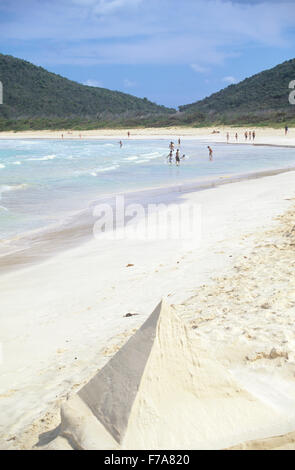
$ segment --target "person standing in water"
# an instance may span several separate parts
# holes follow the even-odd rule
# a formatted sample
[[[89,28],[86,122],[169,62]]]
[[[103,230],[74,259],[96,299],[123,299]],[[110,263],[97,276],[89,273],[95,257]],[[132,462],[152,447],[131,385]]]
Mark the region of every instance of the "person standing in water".
[[[121,140],[119,142],[120,148],[122,148],[123,144]]]
[[[173,152],[172,149],[167,157],[169,165],[170,164],[172,164],[173,154]]]
[[[177,149],[175,157],[176,164],[178,167],[180,163],[180,159],[179,152],[180,152],[179,149]]]
[[[238,133],[235,134],[236,142],[238,141]]]
[[[213,159],[213,151],[211,147],[209,146],[208,145],[209,155],[209,160],[212,161]]]
[[[226,136],[227,140],[227,143],[229,143],[230,135],[228,132]]]
[[[179,137],[178,142],[179,147],[181,144],[181,139]]]
[[[254,130],[252,133],[252,138],[254,142],[256,135],[255,131]]]
[[[169,145],[170,150],[173,151],[174,149],[174,143],[171,141]]]

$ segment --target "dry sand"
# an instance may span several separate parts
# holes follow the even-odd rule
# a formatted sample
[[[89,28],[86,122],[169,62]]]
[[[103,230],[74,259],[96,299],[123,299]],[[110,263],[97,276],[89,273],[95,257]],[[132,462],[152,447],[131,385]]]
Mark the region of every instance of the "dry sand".
[[[130,139],[176,139],[180,138],[185,139],[205,139],[212,142],[226,142],[226,133],[230,132],[230,143],[236,143],[235,134],[238,133],[239,137],[238,144],[254,143],[252,141],[245,141],[244,135],[245,131],[256,131],[255,145],[263,144],[266,145],[295,146],[295,128],[290,128],[287,137],[283,129],[275,129],[266,127],[260,128],[239,128],[220,126],[218,127],[201,128],[179,127],[130,129],[131,135]],[[128,139],[127,135],[128,129],[97,129],[99,130],[81,131],[67,131],[63,130],[53,131],[46,130],[42,131],[0,132],[0,139],[25,139],[23,138],[61,139],[62,133],[65,139],[80,139],[80,134],[82,139]],[[213,131],[219,131],[219,134],[213,133]]]
[[[223,324],[229,304],[227,299],[217,305],[217,311],[212,312],[212,305],[205,318],[198,309],[203,297],[198,294],[180,306],[170,306],[166,300],[159,305],[143,326],[92,380],[62,406],[61,423],[57,436],[41,449],[75,449],[84,450],[107,449],[221,449],[237,443],[234,448],[294,448],[295,404],[294,361],[294,332],[288,334],[289,341],[280,342],[276,337],[278,332],[285,337],[289,318],[282,320],[279,312],[279,329],[275,323],[274,332],[269,322],[262,341],[253,336],[253,319],[244,321],[241,309],[249,304],[248,297],[239,299],[239,311],[230,313]],[[249,263],[242,262],[236,269],[244,267],[242,279],[238,279],[242,292],[252,278],[256,274],[255,282],[260,282],[256,267],[252,273],[253,261],[261,271],[273,267],[268,257],[261,262],[249,255]],[[289,257],[295,238],[289,231],[294,225],[294,213],[281,230],[265,234],[274,237],[273,241],[283,243],[284,257]],[[214,282],[206,296],[206,306],[213,290],[218,299],[220,290],[231,298],[229,287],[223,278]],[[257,305],[255,325],[260,320],[265,322],[263,311],[273,307],[280,311],[285,309],[268,297],[269,304]],[[286,264],[279,256],[278,263],[285,268]],[[237,332],[235,320],[243,330]],[[290,294],[287,288],[286,297],[290,302]],[[217,316],[221,324],[213,324]],[[268,287],[268,280],[263,276],[263,280]],[[194,336],[193,329],[198,329],[198,333]],[[188,323],[188,314],[193,320]]]
[[[295,205],[283,215],[277,218],[280,224],[271,230],[255,233],[251,238],[254,244],[248,253],[236,259],[234,267],[227,275],[212,279],[210,284],[201,286],[187,301],[171,306],[166,301],[151,316],[143,326],[110,361],[105,368],[74,397],[63,405],[62,424],[58,438],[50,442],[46,449],[207,449],[295,449],[295,330],[294,326],[295,304],[295,258]]]
[[[242,394],[253,397],[253,403],[262,403],[260,411],[270,417],[261,428],[258,410],[248,415],[256,434],[244,433],[236,427],[218,428],[218,435],[211,436],[210,429],[203,429],[208,440],[183,441],[183,447],[218,448],[243,445],[247,449],[258,445],[273,447],[292,446],[292,433],[277,440],[261,441],[265,437],[292,432],[295,428],[294,410],[295,329],[293,332],[294,299],[293,226],[294,171],[255,180],[243,181],[195,193],[179,195],[186,204],[196,203],[202,205],[203,233],[201,247],[189,249],[174,243],[147,242],[106,242],[103,246],[94,240],[37,265],[1,276],[1,326],[0,339],[3,351],[0,391],[0,448],[33,448],[42,433],[52,430],[59,422],[60,403],[75,394],[121,347],[145,321],[161,299],[166,296],[175,311],[179,328],[188,330],[193,344],[203,355],[205,367],[201,372],[207,376],[207,359],[211,358],[225,382],[230,379]],[[133,129],[131,138],[168,138],[207,139],[213,142],[225,142],[227,129],[220,129],[221,134],[212,134],[212,129]],[[137,434],[138,413],[131,422],[124,445],[143,447],[149,443],[156,446],[178,446],[171,432],[164,443],[159,440],[152,441],[148,427],[143,434]],[[283,130],[257,129],[256,144],[295,145],[295,130],[291,129],[286,138]],[[60,132],[41,132],[1,133],[0,138],[60,138]],[[81,131],[83,138],[126,138],[127,131]],[[209,379],[202,386],[211,390],[212,398],[210,408],[214,409],[214,388]],[[229,416],[235,417],[234,400],[230,398],[227,403]],[[161,407],[161,396],[153,388],[147,390],[158,402]],[[118,445],[107,434],[105,446]],[[64,131],[65,138],[79,138],[79,132],[68,134]],[[186,358],[182,368],[185,375],[189,362]],[[161,369],[168,374],[169,364]],[[59,445],[69,447],[65,439]],[[241,136],[245,131],[239,127],[238,132]],[[129,312],[139,315],[124,317]],[[284,213],[280,220],[273,219]],[[237,130],[230,129],[231,136]]]
[[[40,433],[52,430],[59,421],[59,403],[72,396],[107,362],[145,321],[164,295],[175,307],[177,316],[194,337],[205,361],[202,372],[208,377],[206,361],[209,355],[220,371],[225,371],[224,381],[228,376],[247,396],[251,395],[255,403],[264,403],[260,411],[270,417],[262,429],[256,419],[257,415],[264,422],[257,410],[248,416],[258,434],[237,432],[237,427],[227,427],[228,436],[222,434],[210,435],[210,429],[206,427],[207,444],[203,440],[183,442],[183,446],[229,447],[245,441],[291,432],[295,426],[293,411],[295,394],[293,365],[294,337],[292,318],[294,280],[292,199],[295,195],[294,171],[255,180],[243,181],[195,193],[180,195],[184,202],[201,204],[203,216],[203,234],[201,247],[189,249],[174,243],[113,241],[98,245],[96,240],[57,256],[43,263],[1,277],[1,340],[3,347],[3,361],[1,365],[0,407],[1,411],[0,448],[31,448],[39,439]],[[162,445],[160,440],[152,441],[148,434],[139,435],[135,446],[144,447],[144,439],[152,445]],[[228,417],[235,414],[233,402],[230,398],[227,402]],[[165,445],[177,445],[171,433]],[[282,221],[273,219],[288,210]],[[126,446],[133,447],[131,433]],[[214,392],[211,388],[211,406],[214,401]],[[124,317],[130,311],[138,316]],[[160,407],[162,397],[157,394],[157,399]],[[202,385],[206,395],[206,380]],[[183,374],[187,373],[184,361]],[[136,429],[136,419],[132,426]]]

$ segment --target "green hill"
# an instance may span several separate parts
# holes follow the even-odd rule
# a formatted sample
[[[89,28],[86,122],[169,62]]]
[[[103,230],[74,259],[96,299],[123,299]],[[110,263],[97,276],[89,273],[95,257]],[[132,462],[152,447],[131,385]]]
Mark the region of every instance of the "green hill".
[[[179,108],[181,112],[187,115],[186,120],[191,114],[191,122],[196,121],[228,122],[232,123],[243,122],[259,122],[272,120],[277,122],[295,118],[295,106],[291,106],[289,102],[289,84],[291,80],[295,80],[295,58],[281,64],[269,70],[264,71],[246,79],[238,84],[232,85],[202,100]]]
[[[96,125],[109,121],[117,121],[157,115],[166,115],[176,111],[153,103],[146,99],[141,99],[124,93],[101,88],[86,86],[67,79],[36,66],[26,61],[9,56],[0,54],[0,80],[3,85],[4,104],[0,106],[0,130],[6,122],[6,127],[18,120],[18,125],[22,127],[27,123],[27,127],[41,128],[51,123],[55,123],[59,126],[68,123],[74,124],[96,122]]]

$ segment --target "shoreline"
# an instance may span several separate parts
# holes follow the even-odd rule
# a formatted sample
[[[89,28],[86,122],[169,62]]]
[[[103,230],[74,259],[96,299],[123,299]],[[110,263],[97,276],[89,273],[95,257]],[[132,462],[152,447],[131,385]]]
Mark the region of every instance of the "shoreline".
[[[287,173],[295,171],[295,167],[288,167],[275,169],[258,171],[228,176],[220,176],[216,179],[209,179],[197,181],[193,180],[177,184],[157,187],[153,187],[140,190],[134,190],[100,195],[94,200],[90,201],[87,208],[72,213],[66,217],[71,218],[71,222],[65,225],[64,222],[52,225],[45,226],[35,230],[18,234],[10,238],[2,240],[2,243],[9,244],[10,249],[8,253],[0,252],[0,277],[13,272],[37,265],[57,255],[78,247],[90,241],[93,236],[92,229],[95,221],[90,209],[99,203],[105,203],[113,205],[113,199],[118,196],[123,196],[131,199],[131,203],[137,203],[142,204],[144,208],[151,200],[157,204],[165,202],[169,204],[179,204],[179,198],[187,193],[203,191],[234,183]],[[76,223],[84,215],[83,223]],[[15,245],[10,244],[15,240],[17,241]],[[33,245],[28,245],[33,239]],[[73,243],[70,238],[74,239]]]
[[[166,295],[173,304],[180,304],[193,295],[197,288],[205,283],[212,283],[212,278],[232,271],[238,256],[253,248],[253,242],[249,234],[278,225],[274,218],[290,208],[295,193],[293,171],[272,176],[221,185],[213,189],[180,195],[184,203],[196,203],[202,205],[203,217],[203,235],[201,247],[189,249],[174,243],[107,243],[101,246],[94,241],[60,254],[41,264],[2,276],[1,281],[2,308],[5,313],[2,323],[1,334],[4,361],[1,366],[3,379],[0,390],[0,402],[2,421],[0,431],[0,441],[2,446],[16,445],[20,448],[31,448],[41,432],[52,429],[53,420],[58,420],[57,404],[76,391],[94,375],[143,323],[158,302]],[[16,305],[15,300],[16,287],[22,302]],[[136,315],[126,318],[128,312]]]
[[[84,131],[76,131],[58,130],[52,131],[48,130],[36,131],[22,131],[18,132],[10,131],[4,131],[0,132],[0,140],[7,139],[56,139],[60,140],[63,133],[64,141],[71,140],[80,140],[80,134],[83,140],[102,140],[115,139],[126,140],[146,140],[151,139],[155,140],[178,139],[178,138],[194,140],[208,140],[213,143],[227,143],[226,134],[228,131],[231,137],[230,144],[249,145],[266,145],[295,147],[295,129],[290,128],[287,136],[284,135],[284,129],[274,129],[270,127],[254,128],[222,126],[217,126],[213,127],[200,128],[186,127],[153,128],[121,129],[103,129]],[[255,141],[245,141],[244,136],[244,132],[253,130],[257,131]],[[237,132],[240,140],[236,142],[234,136]],[[128,130],[131,134],[129,139],[127,135]],[[219,133],[212,133],[219,129]]]

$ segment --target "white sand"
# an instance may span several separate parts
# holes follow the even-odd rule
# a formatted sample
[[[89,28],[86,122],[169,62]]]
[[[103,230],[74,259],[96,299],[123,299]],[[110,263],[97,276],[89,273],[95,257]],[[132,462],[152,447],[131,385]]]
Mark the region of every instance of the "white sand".
[[[218,127],[197,128],[185,127],[149,128],[129,129],[131,133],[130,139],[172,139],[176,140],[180,137],[185,140],[189,139],[192,140],[206,139],[212,142],[227,142],[226,136],[228,131],[230,135],[230,144],[236,144],[235,133],[239,134],[238,144],[253,144],[252,140],[245,141],[244,135],[246,131],[256,131],[256,135],[255,144],[289,146],[295,146],[295,128],[290,128],[287,136],[285,136],[284,128],[279,129],[275,129],[267,127],[257,128],[240,128],[220,126]],[[62,133],[65,140],[72,139],[80,139],[80,134],[82,139],[114,139],[118,140],[123,139],[128,139],[127,133],[128,129],[97,129],[99,130],[81,131],[68,131],[62,130],[54,131],[46,130],[40,131],[0,132],[0,139],[17,139],[32,138],[36,139],[40,138],[45,139],[61,139]],[[213,131],[219,131],[219,134],[213,133]]]
[[[189,202],[197,202],[203,206],[203,237],[201,247],[192,250],[180,249],[177,243],[110,242],[100,245],[94,240],[88,244],[59,255],[40,265],[1,277],[1,340],[3,347],[3,362],[1,366],[0,405],[1,423],[0,432],[1,446],[29,447],[35,443],[42,425],[31,427],[32,423],[54,407],[55,402],[76,390],[92,376],[147,317],[163,296],[168,296],[169,302],[178,303],[193,295],[198,286],[231,268],[236,256],[252,248],[254,243],[252,239],[241,235],[274,225],[273,217],[288,209],[295,194],[295,172],[291,172],[255,180],[245,181],[183,196]],[[129,319],[122,316],[129,312],[140,314]],[[29,433],[24,436],[23,431],[29,428]],[[244,376],[240,380],[252,381]],[[135,265],[127,268],[128,262]],[[7,441],[16,436],[14,441]]]
[[[116,354],[103,370],[82,389],[79,394],[66,402],[62,407],[61,426],[58,437],[42,449],[68,448],[85,450],[108,449],[218,449],[242,442],[249,447],[260,439],[295,430],[295,384],[291,373],[288,381],[284,376],[287,367],[277,361],[281,355],[272,353],[267,361],[272,363],[253,372],[253,386],[241,381],[228,365],[237,360],[237,355],[245,353],[246,346],[243,335],[227,338],[222,353],[216,356],[212,334],[196,337],[192,331],[165,300],[130,341]],[[224,352],[235,344],[236,353],[228,364],[223,364]],[[291,445],[290,435],[274,445]],[[244,376],[251,371],[244,366]],[[288,363],[289,371],[295,365]],[[196,311],[195,316],[200,321]]]

